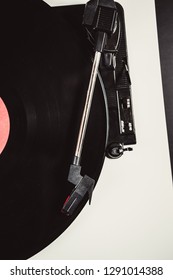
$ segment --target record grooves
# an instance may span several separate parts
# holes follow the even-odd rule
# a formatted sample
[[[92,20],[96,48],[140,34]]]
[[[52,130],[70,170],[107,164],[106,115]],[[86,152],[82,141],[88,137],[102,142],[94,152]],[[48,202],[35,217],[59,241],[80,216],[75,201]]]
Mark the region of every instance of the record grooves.
[[[1,180],[0,213],[1,226],[0,237],[0,259],[27,259],[45,247],[62,233],[76,217],[86,203],[87,197],[72,217],[67,217],[60,212],[62,204],[73,187],[67,180],[67,176],[74,149],[75,142],[86,91],[91,67],[91,61],[88,52],[87,43],[81,24],[84,5],[61,8],[51,8],[42,1],[30,0],[24,1],[19,0],[15,1],[8,1],[8,5],[3,3],[1,8],[4,14],[1,20],[1,39],[2,43],[1,60],[1,97],[7,108],[10,119],[10,133],[8,142],[0,157],[0,176]],[[82,160],[83,172],[89,174],[97,181],[103,164],[106,138],[106,111],[101,86],[97,83],[85,145]]]

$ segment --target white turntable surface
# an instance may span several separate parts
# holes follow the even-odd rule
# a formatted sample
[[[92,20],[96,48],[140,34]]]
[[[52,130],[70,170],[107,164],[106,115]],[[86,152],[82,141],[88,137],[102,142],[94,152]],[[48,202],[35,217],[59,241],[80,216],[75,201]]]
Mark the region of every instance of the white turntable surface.
[[[93,195],[92,206],[87,205],[76,219],[66,231],[50,245],[31,259],[152,259],[173,259],[173,191],[165,117],[157,36],[155,9],[154,0],[147,0],[143,1],[135,0],[120,0],[119,3],[123,6],[125,14],[126,27],[130,72],[132,83],[132,95],[137,138],[137,145],[134,146],[134,152],[125,153],[123,157],[117,160],[110,160],[106,159],[102,172]],[[47,0],[46,2],[53,6],[84,3],[87,1],[69,1]]]

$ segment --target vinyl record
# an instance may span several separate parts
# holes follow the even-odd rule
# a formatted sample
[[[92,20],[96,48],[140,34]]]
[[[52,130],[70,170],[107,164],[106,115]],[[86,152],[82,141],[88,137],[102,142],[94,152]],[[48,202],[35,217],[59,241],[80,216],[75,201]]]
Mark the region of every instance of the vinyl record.
[[[0,259],[27,259],[48,245],[61,234],[74,220],[86,203],[87,197],[73,215],[68,217],[60,212],[65,199],[74,186],[67,181],[68,172],[74,153],[75,145],[87,89],[92,64],[86,35],[82,26],[83,5],[52,8],[40,0],[16,0],[0,5],[2,14],[0,27],[1,31],[1,72],[0,95],[8,111],[10,122],[10,132],[8,141],[0,157],[0,181],[1,185],[0,206],[0,219],[1,223],[0,238]],[[106,114],[103,91],[99,83],[97,81],[82,157],[82,172],[97,180],[101,171],[104,157],[106,138]]]

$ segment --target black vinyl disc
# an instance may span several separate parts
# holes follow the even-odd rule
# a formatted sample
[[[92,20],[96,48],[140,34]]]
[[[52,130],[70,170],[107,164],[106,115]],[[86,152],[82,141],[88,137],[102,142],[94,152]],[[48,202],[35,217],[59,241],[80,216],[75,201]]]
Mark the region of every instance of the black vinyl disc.
[[[38,252],[49,244],[61,234],[74,220],[86,203],[87,197],[72,216],[68,217],[61,213],[61,209],[66,198],[70,193],[74,186],[67,181],[68,171],[73,158],[78,131],[92,65],[86,35],[81,23],[84,9],[84,5],[52,8],[40,0],[13,0],[1,4],[1,22],[0,26],[1,40],[1,72],[0,95],[6,106],[10,120],[10,134],[7,144],[0,157],[0,182],[1,186],[0,205],[0,259],[27,259]],[[82,174],[86,174],[97,181],[103,165],[106,137],[106,113],[102,87],[97,80],[82,158]]]

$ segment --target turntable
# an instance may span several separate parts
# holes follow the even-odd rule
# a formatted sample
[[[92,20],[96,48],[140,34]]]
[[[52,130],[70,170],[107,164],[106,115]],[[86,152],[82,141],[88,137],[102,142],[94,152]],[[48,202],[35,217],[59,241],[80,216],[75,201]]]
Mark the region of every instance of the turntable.
[[[1,259],[27,259],[40,251],[58,237],[58,240],[67,234],[76,221],[81,219],[87,210],[92,214],[92,209],[96,209],[97,203],[101,204],[104,212],[99,213],[93,212],[93,218],[97,216],[103,221],[103,226],[107,228],[107,215],[113,215],[118,223],[118,214],[111,211],[115,203],[121,212],[123,208],[127,211],[125,204],[131,191],[138,193],[136,185],[132,183],[137,165],[134,159],[141,140],[139,132],[138,143],[133,152],[125,153],[132,150],[132,145],[136,144],[136,136],[133,112],[133,85],[131,93],[131,83],[127,50],[126,31],[123,8],[118,2],[114,4],[111,24],[112,28],[108,33],[106,42],[102,37],[105,30],[102,26],[100,31],[100,21],[105,1],[99,1],[100,6],[94,9],[93,21],[89,20],[86,8],[91,12],[94,1],[89,1],[88,5],[62,6],[51,7],[41,0],[18,0],[2,5],[3,14],[1,25],[2,48],[1,55],[1,98],[7,111],[6,118],[9,123],[9,136],[7,131],[7,141],[0,156],[0,173],[2,189],[0,201],[1,209],[1,230],[0,234],[1,250]],[[116,168],[110,169],[127,178],[117,183],[115,173],[114,182],[114,187],[120,188],[121,199],[125,195],[120,204],[118,197],[113,197],[109,188],[109,177],[107,180],[104,200],[99,197],[99,187],[98,182],[106,156],[106,163],[110,165],[116,161]],[[110,199],[109,208],[105,208],[107,204],[105,200]],[[134,163],[134,172],[128,167]],[[94,90],[89,90],[89,83]],[[97,50],[101,54],[96,57]],[[87,205],[91,199],[91,206]],[[94,194],[97,193],[97,202]],[[87,97],[91,98],[88,103]],[[95,82],[93,78],[95,73]]]

